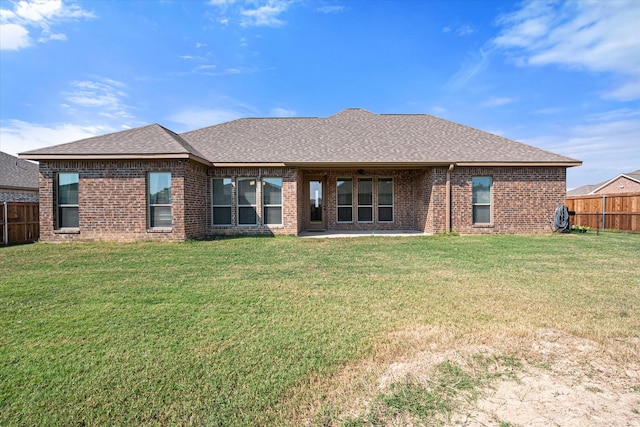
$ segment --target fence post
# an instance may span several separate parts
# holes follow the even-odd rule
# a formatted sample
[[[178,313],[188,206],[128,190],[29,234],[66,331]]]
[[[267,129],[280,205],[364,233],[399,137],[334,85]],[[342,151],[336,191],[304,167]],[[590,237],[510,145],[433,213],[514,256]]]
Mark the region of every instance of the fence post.
[[[602,229],[603,231],[605,230],[605,226],[606,208],[606,195],[603,194],[602,199],[602,215],[603,213],[602,222]]]
[[[3,202],[3,225],[2,223],[3,229],[3,245],[8,245],[8,220],[7,216],[8,216],[7,201]]]

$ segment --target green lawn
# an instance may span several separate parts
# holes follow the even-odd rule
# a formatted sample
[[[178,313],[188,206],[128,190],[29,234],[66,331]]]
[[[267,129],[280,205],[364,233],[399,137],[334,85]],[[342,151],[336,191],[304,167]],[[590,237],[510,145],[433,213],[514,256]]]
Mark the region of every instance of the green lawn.
[[[522,331],[546,327],[597,340],[640,335],[640,235],[609,233],[603,235],[501,236],[364,237],[351,239],[243,238],[203,242],[110,244],[105,243],[37,244],[0,248],[0,426],[116,425],[279,425],[291,423],[300,406],[314,405],[317,397],[309,384],[373,353],[391,332],[421,325],[444,325],[462,334],[498,326]]]

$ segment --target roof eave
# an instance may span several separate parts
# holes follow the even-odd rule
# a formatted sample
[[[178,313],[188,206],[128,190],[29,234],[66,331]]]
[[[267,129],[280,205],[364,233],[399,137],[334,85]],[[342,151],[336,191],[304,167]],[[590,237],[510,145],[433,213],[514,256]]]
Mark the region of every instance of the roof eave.
[[[3,189],[15,191],[22,191],[37,192],[39,191],[39,187],[26,187],[18,186],[4,185],[0,184],[0,189]]]
[[[533,162],[455,162],[456,165],[460,167],[475,167],[479,166],[492,167],[544,167],[548,166],[555,167],[568,167],[581,166],[583,161],[573,160],[570,161],[561,161]]]
[[[402,169],[429,167],[444,167],[452,164],[458,167],[568,167],[579,166],[583,163],[579,161],[532,162],[467,162],[445,161],[437,162],[285,162],[286,166],[295,167],[311,167],[334,168],[356,167],[359,168],[404,168]]]
[[[188,153],[176,153],[154,154],[36,154],[22,153],[17,156],[22,159],[37,161],[48,160],[166,160],[170,159],[187,160],[192,160],[210,166],[211,162],[198,156]]]
[[[285,167],[289,165],[281,162],[213,162],[211,166],[218,167],[276,167]]]

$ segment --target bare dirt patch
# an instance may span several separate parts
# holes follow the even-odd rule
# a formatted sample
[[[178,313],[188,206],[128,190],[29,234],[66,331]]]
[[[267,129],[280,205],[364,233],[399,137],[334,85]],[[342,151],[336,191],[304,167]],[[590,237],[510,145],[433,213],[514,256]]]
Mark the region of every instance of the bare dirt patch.
[[[640,337],[607,340],[601,343],[573,336],[558,330],[544,329],[529,331],[497,330],[460,334],[446,328],[422,327],[393,333],[387,348],[378,352],[376,357],[357,366],[351,366],[320,386],[331,387],[323,396],[323,403],[305,417],[307,425],[377,425],[394,426],[417,425],[472,426],[640,426]],[[482,378],[474,392],[461,392],[454,396],[454,411],[426,417],[415,417],[409,412],[390,412],[381,406],[380,396],[388,395],[395,385],[409,382],[427,387],[433,383],[437,366],[451,362],[475,378]]]

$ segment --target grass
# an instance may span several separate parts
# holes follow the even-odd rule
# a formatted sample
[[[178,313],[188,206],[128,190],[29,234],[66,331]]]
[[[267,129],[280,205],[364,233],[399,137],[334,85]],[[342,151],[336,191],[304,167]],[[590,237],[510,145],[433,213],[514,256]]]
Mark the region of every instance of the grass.
[[[421,325],[444,326],[461,334],[501,327],[524,331],[548,327],[597,340],[640,335],[640,235],[608,233],[596,235],[510,236],[444,236],[397,238],[368,237],[351,239],[245,238],[203,242],[110,244],[92,243],[54,245],[41,243],[0,248],[0,425],[208,425],[213,426],[294,424],[305,408],[321,405],[313,385],[350,363],[370,356],[389,343],[389,333]]]

